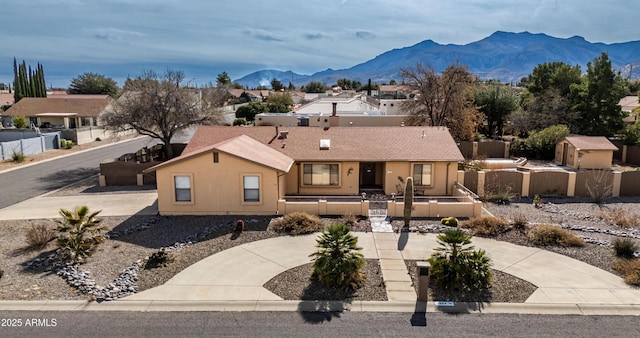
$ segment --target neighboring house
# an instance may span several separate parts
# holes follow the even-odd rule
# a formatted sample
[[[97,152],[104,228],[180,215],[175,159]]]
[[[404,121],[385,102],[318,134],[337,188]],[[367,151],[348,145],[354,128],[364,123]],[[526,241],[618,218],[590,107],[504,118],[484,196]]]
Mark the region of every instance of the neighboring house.
[[[604,136],[585,136],[575,135],[573,136],[568,136],[559,141],[556,145],[555,157],[554,161],[556,164],[568,166],[575,169],[606,169],[612,167],[613,152],[619,149]]]
[[[113,99],[107,95],[51,95],[51,97],[43,98],[33,98],[25,97],[8,109],[4,114],[11,116],[23,116],[27,118],[30,125],[47,130],[62,131],[63,138],[70,139],[79,144],[90,142],[98,138],[105,138],[109,135],[98,124],[99,115],[111,107]]]
[[[366,127],[381,126],[400,126],[406,121],[406,116],[394,114],[388,115],[381,111],[378,101],[363,94],[357,94],[344,97],[339,96],[319,97],[304,105],[298,107],[292,112],[285,114],[263,113],[255,115],[255,124],[259,126],[307,126],[318,127],[339,126],[343,127],[352,126]]]
[[[624,124],[626,125],[635,123],[638,119],[638,114],[640,110],[640,98],[637,96],[625,96],[620,100],[619,105],[621,106],[621,110],[627,114],[628,116],[623,119]]]
[[[458,184],[458,163],[464,159],[447,128],[438,127],[309,128],[297,127],[286,128],[270,127],[203,127],[198,129],[181,156],[148,169],[144,172],[155,171],[158,190],[158,210],[162,215],[249,214],[282,214],[294,211],[339,215],[349,212],[366,216],[369,204],[361,194],[377,193],[388,197],[402,194],[404,182],[408,176],[413,177],[417,195],[445,198],[455,197],[450,204],[434,200],[416,204],[415,216],[451,215],[461,217],[470,217],[480,213],[480,204],[469,200]],[[402,203],[396,205],[395,197],[389,204],[389,216],[402,214]]]

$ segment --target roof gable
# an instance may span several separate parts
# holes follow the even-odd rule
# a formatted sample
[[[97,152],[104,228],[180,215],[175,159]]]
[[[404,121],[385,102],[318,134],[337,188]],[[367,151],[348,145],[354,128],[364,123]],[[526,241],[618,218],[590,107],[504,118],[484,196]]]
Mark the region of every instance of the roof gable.
[[[619,149],[604,136],[583,136],[577,135],[575,136],[568,136],[564,138],[578,150],[611,150],[616,151]]]

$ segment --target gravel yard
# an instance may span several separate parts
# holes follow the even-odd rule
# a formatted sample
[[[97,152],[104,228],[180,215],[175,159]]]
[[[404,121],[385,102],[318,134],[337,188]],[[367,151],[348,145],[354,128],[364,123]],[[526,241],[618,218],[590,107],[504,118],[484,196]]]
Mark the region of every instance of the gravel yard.
[[[131,217],[105,217],[103,222],[110,230],[111,238],[102,244],[94,255],[79,268],[90,273],[88,279],[94,279],[97,287],[108,287],[126,269],[163,248],[169,248],[174,260],[166,266],[152,269],[139,268],[135,290],[140,291],[160,285],[188,266],[208,256],[237,245],[281,235],[266,230],[271,218],[251,216],[199,216],[164,217],[160,216],[135,216]],[[4,270],[4,276],[0,280],[0,299],[26,300],[71,299],[92,299],[68,285],[62,278],[55,274],[53,265],[46,257],[52,256],[55,250],[53,242],[43,250],[26,250],[25,231],[33,225],[42,223],[55,226],[52,220],[0,221],[0,269]],[[525,215],[531,226],[544,222],[556,224],[587,227],[592,231],[573,230],[576,234],[603,242],[610,241],[616,236],[604,231],[622,231],[629,237],[640,238],[639,228],[625,230],[606,221],[606,215],[614,211],[639,216],[640,198],[627,198],[609,199],[605,205],[596,205],[584,199],[546,199],[547,204],[541,209],[534,208],[530,200],[523,199],[509,205],[487,205],[487,210],[494,215],[510,219],[518,215]],[[310,264],[293,269],[274,277],[265,287],[285,299],[339,299],[384,300],[386,296],[377,261],[367,260],[367,285],[354,294],[333,292],[328,293],[309,281]],[[494,302],[522,302],[535,290],[535,286],[506,274],[494,272],[495,280],[489,294],[478,300]],[[610,265],[614,258],[613,249],[606,245],[588,244],[581,248],[567,248],[545,247],[545,249],[569,256],[606,270],[612,272]],[[522,245],[534,246],[523,233],[509,231],[499,235],[498,239]],[[93,193],[107,192],[93,186],[91,181],[68,188],[67,194],[87,193],[88,188]],[[245,231],[239,236],[233,236],[233,227],[238,217],[246,221]],[[412,226],[436,224],[438,220],[412,220]],[[360,220],[352,230],[363,231],[369,227],[365,220]],[[406,262],[411,273],[413,262]],[[326,222],[336,221],[327,218]]]

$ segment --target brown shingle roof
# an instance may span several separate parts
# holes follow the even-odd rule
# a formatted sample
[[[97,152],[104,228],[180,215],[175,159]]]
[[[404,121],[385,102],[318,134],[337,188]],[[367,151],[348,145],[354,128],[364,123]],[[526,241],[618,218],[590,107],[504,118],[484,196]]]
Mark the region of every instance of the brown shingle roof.
[[[604,136],[568,136],[564,138],[578,150],[611,150],[616,151],[619,149]]]
[[[105,95],[100,97],[82,98],[72,98],[70,95],[63,98],[23,98],[6,111],[5,115],[18,116],[34,116],[38,114],[53,113],[75,115],[83,117],[96,117],[113,101],[109,96]]]
[[[284,154],[297,161],[326,161],[330,160],[347,161],[464,161],[463,157],[455,142],[446,128],[440,127],[332,127],[327,129],[311,127],[280,127],[279,132],[288,131],[286,139],[278,139],[275,127],[238,127],[200,126],[184,151],[182,156],[187,156],[191,153],[240,135],[246,135]],[[320,149],[320,139],[330,139],[330,149],[324,150]]]

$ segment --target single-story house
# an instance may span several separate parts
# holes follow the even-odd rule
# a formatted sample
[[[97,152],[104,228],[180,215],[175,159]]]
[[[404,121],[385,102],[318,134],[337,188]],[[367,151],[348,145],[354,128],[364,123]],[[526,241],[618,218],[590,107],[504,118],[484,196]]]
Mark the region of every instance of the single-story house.
[[[619,102],[622,111],[628,115],[623,119],[624,126],[635,123],[638,119],[638,113],[640,110],[640,99],[636,94],[631,96],[626,96],[622,98]]]
[[[162,215],[249,214],[282,214],[294,211],[304,211],[318,214],[339,215],[349,212],[366,216],[368,208],[367,198],[374,194],[384,196],[394,203],[403,192],[404,183],[408,177],[413,177],[417,195],[425,199],[423,206],[416,206],[416,216],[429,216],[444,215],[470,218],[480,211],[479,205],[467,199],[464,187],[458,184],[458,163],[465,160],[448,130],[442,127],[336,127],[318,128],[292,127],[242,127],[200,126],[180,156],[144,171],[155,171],[158,191],[158,210]],[[442,203],[438,212],[437,207],[442,198],[448,198],[455,204],[463,199],[468,202],[465,210],[455,214],[454,206]],[[389,204],[389,216],[402,213],[402,205]]]
[[[79,144],[90,142],[98,138],[104,138],[108,136],[98,123],[98,117],[105,111],[112,108],[113,99],[107,95],[51,95],[51,97],[43,98],[34,98],[26,97],[14,104],[6,111],[5,115],[26,117],[30,126],[46,129],[62,130],[64,138],[70,139]]]
[[[554,162],[560,165],[568,166],[575,169],[604,169],[612,167],[613,152],[619,149],[604,136],[590,136],[572,135],[561,139],[556,145],[555,157]]]

